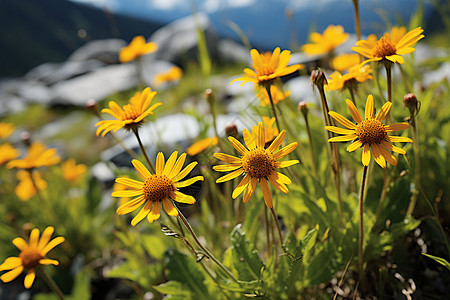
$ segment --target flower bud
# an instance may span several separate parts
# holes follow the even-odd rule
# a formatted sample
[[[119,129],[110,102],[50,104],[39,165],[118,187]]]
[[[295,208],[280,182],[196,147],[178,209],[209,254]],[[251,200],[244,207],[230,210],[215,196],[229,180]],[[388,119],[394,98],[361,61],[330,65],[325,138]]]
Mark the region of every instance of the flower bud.
[[[207,89],[206,89],[204,93],[207,100],[210,104],[211,106],[213,102],[214,104],[215,99],[215,95],[213,90],[209,88]]]
[[[405,95],[403,99],[404,106],[408,108],[411,114],[411,116],[416,116],[420,109],[420,100],[419,102],[417,98],[414,93],[409,93]]]
[[[303,101],[302,101],[298,103],[298,109],[302,114],[306,116],[308,114],[308,110],[307,103]]]
[[[237,127],[235,123],[228,123],[225,128],[226,136],[232,136],[236,138],[238,138],[238,132]]]
[[[311,84],[313,84],[319,87],[322,87],[327,84],[327,80],[325,75],[323,71],[320,69],[316,69],[311,72],[310,80]]]

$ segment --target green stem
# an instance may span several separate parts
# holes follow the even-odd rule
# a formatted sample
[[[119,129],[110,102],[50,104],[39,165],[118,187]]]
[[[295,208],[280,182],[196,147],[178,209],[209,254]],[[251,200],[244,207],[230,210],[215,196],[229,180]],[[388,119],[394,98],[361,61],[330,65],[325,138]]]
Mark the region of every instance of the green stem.
[[[308,115],[304,114],[305,124],[306,126],[309,143],[311,155],[311,159],[312,161],[314,173],[316,177],[318,176],[317,165],[314,148],[313,146],[313,142],[310,128],[307,116]]]
[[[203,250],[205,254],[219,266],[234,282],[238,283],[238,281],[231,272],[201,243],[187,220],[179,209],[178,207],[177,209],[179,214],[179,218],[180,218],[187,229],[191,234],[194,240],[199,247]]]
[[[360,22],[359,9],[358,0],[353,0],[353,3],[355,15],[355,25],[357,37],[358,42],[361,38]]]
[[[142,143],[138,132],[138,128],[133,128],[132,130],[136,137],[138,141],[141,151],[143,154],[147,162],[148,163],[151,170],[151,172],[155,174],[155,169],[148,156]]]
[[[356,99],[354,93],[354,91],[352,87],[348,87],[348,90],[350,94],[351,100],[355,106],[356,107],[357,107],[356,103]]]
[[[57,296],[60,300],[64,300],[64,295],[58,286],[54,281],[47,273],[45,270],[38,267],[36,269],[39,274],[39,276],[43,278],[46,282],[50,288]]]
[[[408,216],[412,215],[413,212],[415,208],[418,196],[418,191],[420,187],[421,175],[420,177],[421,170],[420,165],[418,137],[417,136],[417,129],[416,124],[414,116],[411,120],[411,126],[413,130],[413,144],[414,148],[415,170],[415,188],[411,197],[411,198],[406,214]]]
[[[363,211],[363,207],[364,193],[366,181],[367,173],[368,166],[364,166],[362,175],[360,191],[359,204],[360,226],[359,231],[360,229],[359,250],[359,264],[360,276],[362,279],[363,267],[363,253],[364,231],[364,226]]]
[[[389,62],[385,63],[385,64],[387,80],[387,87],[388,99],[386,99],[390,102],[392,102],[392,73],[391,64],[392,63]]]
[[[272,214],[274,221],[275,221],[279,236],[280,247],[281,251],[284,251],[283,248],[284,243],[283,240],[281,229],[277,216],[273,208],[273,206],[270,210]]]
[[[269,220],[267,210],[268,207],[265,204],[264,209],[264,214],[266,226],[266,230],[267,246],[268,256],[272,255],[271,254],[271,248],[272,250],[270,238],[269,224]]]
[[[275,118],[277,128],[279,132],[281,132],[281,128],[280,127],[278,118],[277,114],[273,100],[270,89],[270,85],[267,85],[266,88],[267,93],[270,101],[273,114],[273,115]]]

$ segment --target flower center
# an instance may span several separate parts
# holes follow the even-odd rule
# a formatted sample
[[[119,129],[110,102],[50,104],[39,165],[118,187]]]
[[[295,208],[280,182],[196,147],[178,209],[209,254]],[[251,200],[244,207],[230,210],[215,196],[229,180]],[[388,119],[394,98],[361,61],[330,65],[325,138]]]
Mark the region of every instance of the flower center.
[[[130,104],[126,104],[123,108],[124,114],[123,112],[122,119],[123,120],[134,120],[140,116],[141,114],[141,112],[134,106]]]
[[[270,64],[262,64],[257,67],[257,74],[261,76],[266,76],[270,75],[274,73],[274,71]]]
[[[39,265],[39,262],[43,257],[40,253],[36,248],[25,248],[19,255],[20,259],[21,257],[23,267],[27,269],[32,269]]]
[[[250,151],[245,154],[242,159],[242,166],[244,170],[250,177],[255,178],[266,178],[271,172],[275,166],[275,160],[270,152],[265,149],[257,148]]]
[[[394,44],[391,40],[389,36],[382,36],[379,41],[376,42],[376,45],[373,51],[373,56],[376,57],[383,57],[383,58],[387,56],[394,55],[396,52],[396,48]]]
[[[165,175],[152,175],[145,180],[143,190],[146,199],[150,201],[157,201],[161,202],[164,199],[168,197],[171,191],[175,191],[176,189],[172,181]]]
[[[374,143],[380,143],[387,137],[387,132],[383,124],[379,120],[373,119],[368,119],[358,124],[356,130],[356,134],[359,138],[360,141],[364,144],[368,144],[370,145]]]

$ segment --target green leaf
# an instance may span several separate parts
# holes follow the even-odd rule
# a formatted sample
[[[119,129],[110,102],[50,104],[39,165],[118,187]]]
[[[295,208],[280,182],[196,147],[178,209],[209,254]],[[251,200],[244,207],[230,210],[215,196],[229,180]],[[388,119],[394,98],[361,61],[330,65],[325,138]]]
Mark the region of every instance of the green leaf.
[[[421,254],[423,255],[430,258],[434,260],[440,264],[444,266],[450,271],[450,263],[446,260],[442,258],[435,256],[424,253]]]
[[[158,260],[162,260],[164,253],[166,249],[166,245],[162,239],[158,236],[152,235],[142,235],[141,237],[141,241],[143,245],[144,248],[148,254]]]
[[[186,297],[191,298],[192,295],[189,289],[184,285],[180,282],[176,281],[171,281],[164,283],[154,287],[154,289],[159,292],[164,294],[176,296],[182,296]]]
[[[211,298],[209,295],[208,290],[204,283],[204,277],[202,273],[198,270],[198,264],[194,261],[192,257],[181,253],[176,250],[172,249],[168,249],[165,253],[165,258],[167,266],[168,272],[168,278],[171,280],[177,281],[181,283],[194,295],[198,298],[205,299]]]
[[[261,269],[264,265],[257,251],[255,250],[246,237],[244,232],[241,229],[241,224],[238,224],[233,230],[231,234],[231,239],[232,247],[231,247],[233,262],[233,266],[237,271],[241,280],[248,281],[259,279]]]

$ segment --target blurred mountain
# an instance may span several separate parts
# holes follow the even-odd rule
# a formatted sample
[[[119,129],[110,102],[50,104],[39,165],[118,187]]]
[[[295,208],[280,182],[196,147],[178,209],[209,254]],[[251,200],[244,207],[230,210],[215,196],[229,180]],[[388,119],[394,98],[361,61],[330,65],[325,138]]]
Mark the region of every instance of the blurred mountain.
[[[21,76],[31,68],[45,62],[57,62],[65,60],[72,52],[90,40],[110,38],[121,38],[129,42],[133,36],[142,34],[146,37],[160,27],[160,23],[115,14],[108,11],[64,0],[0,0],[0,77]]]

